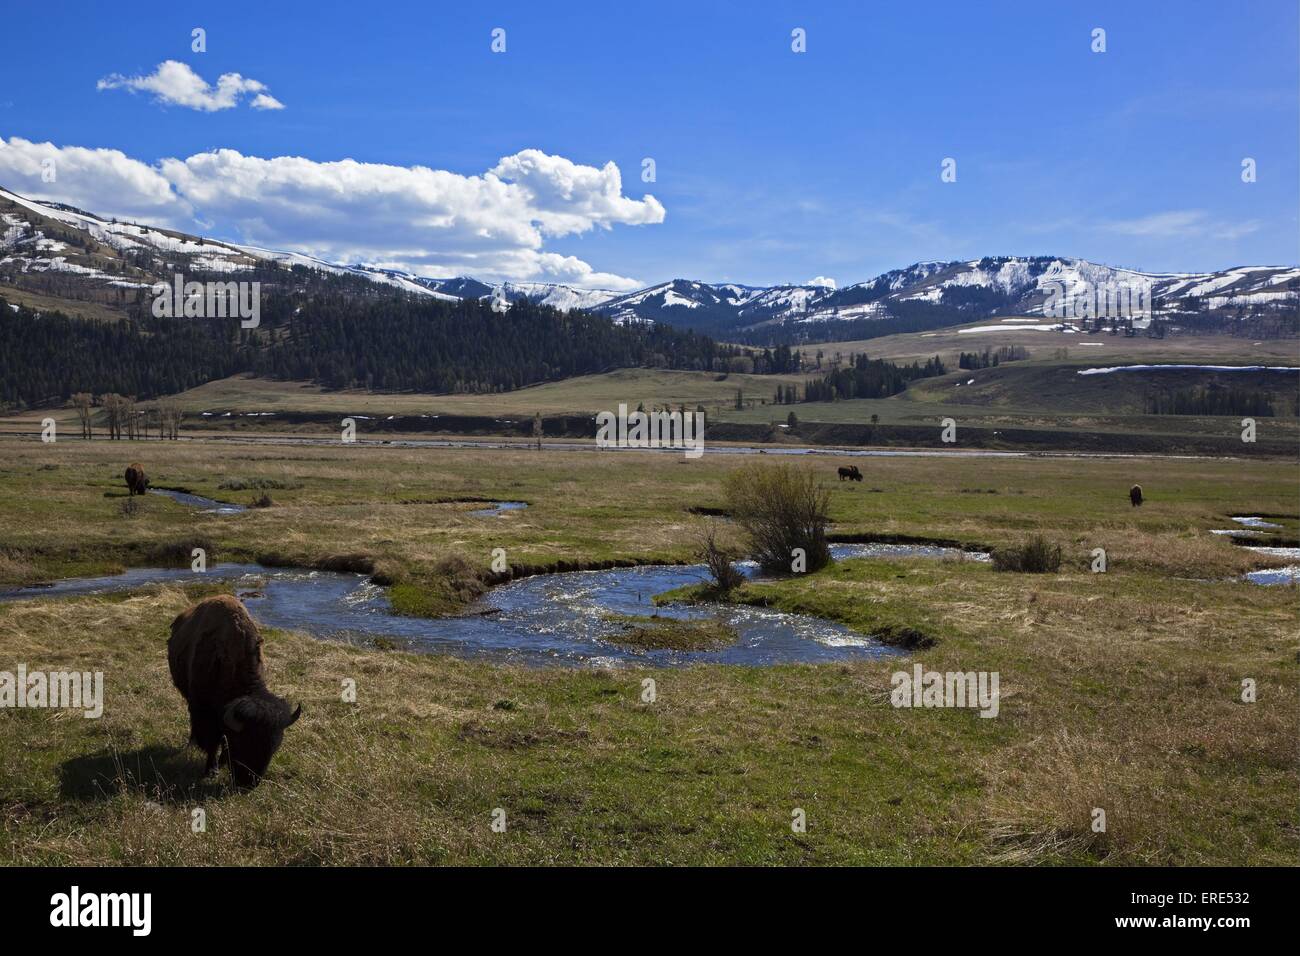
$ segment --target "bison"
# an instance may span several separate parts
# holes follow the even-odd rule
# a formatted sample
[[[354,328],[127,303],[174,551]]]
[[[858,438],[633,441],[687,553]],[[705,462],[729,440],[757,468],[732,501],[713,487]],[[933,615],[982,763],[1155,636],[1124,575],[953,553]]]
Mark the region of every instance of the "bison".
[[[241,602],[230,595],[217,595],[201,601],[174,618],[168,643],[168,663],[173,682],[188,704],[191,725],[190,740],[207,753],[205,777],[217,772],[219,747],[237,785],[248,788],[258,785],[283,739],[284,731],[300,717],[302,708],[291,711],[289,703],[269,691],[264,681],[261,634]]]
[[[1143,501],[1143,492],[1140,485],[1136,484],[1130,488],[1129,495],[1132,507],[1137,507],[1142,505]]]
[[[838,467],[838,474],[840,482],[846,479],[859,482],[864,479],[857,466],[856,465],[848,467]]]
[[[129,496],[145,494],[149,484],[148,479],[141,464],[137,462],[129,465],[126,469],[124,477],[128,490]]]

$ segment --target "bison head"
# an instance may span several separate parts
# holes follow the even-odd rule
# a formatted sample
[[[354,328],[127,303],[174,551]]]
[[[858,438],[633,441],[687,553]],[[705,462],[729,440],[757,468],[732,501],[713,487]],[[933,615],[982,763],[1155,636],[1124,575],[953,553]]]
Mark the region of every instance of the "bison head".
[[[236,784],[242,787],[255,787],[266,771],[273,756],[282,743],[284,731],[298,719],[302,711],[301,705],[291,713],[287,701],[268,693],[264,695],[250,695],[237,698],[228,704],[223,715],[231,771]]]

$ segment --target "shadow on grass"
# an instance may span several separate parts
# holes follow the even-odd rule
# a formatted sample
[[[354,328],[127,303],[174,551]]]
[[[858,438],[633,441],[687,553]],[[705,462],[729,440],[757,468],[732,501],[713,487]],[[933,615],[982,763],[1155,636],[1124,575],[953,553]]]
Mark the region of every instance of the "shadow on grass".
[[[111,749],[70,759],[59,766],[60,791],[64,798],[85,801],[107,800],[121,793],[136,793],[162,803],[174,803],[222,795],[228,789],[219,776],[214,779],[201,779],[202,759],[198,751],[188,747],[179,749],[153,745],[125,752]]]

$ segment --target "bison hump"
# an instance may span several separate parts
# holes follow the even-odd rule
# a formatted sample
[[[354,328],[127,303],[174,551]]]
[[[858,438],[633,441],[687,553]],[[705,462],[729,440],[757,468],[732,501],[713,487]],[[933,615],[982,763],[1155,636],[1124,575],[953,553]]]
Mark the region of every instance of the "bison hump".
[[[263,686],[262,638],[255,623],[238,600],[228,595],[219,595],[201,601],[178,616],[173,622],[168,647],[169,668],[175,685],[190,702],[215,706]]]

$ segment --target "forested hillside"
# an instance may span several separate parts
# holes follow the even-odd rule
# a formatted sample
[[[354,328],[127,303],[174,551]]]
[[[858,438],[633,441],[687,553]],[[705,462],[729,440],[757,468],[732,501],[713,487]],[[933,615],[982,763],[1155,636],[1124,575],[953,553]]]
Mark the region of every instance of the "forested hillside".
[[[602,317],[519,302],[500,314],[482,302],[427,300],[398,295],[360,298],[333,291],[304,295],[289,291],[263,295],[260,326],[241,330],[238,319],[155,318],[146,307],[134,306],[123,322],[98,322],[10,305],[0,297],[0,402],[13,407],[64,401],[74,392],[116,392],[146,399],[172,393],[239,372],[315,382],[331,388],[357,387],[438,392],[491,392],[623,367],[648,366],[675,369],[711,369],[715,359],[735,352],[700,335],[661,325],[617,325]]]

